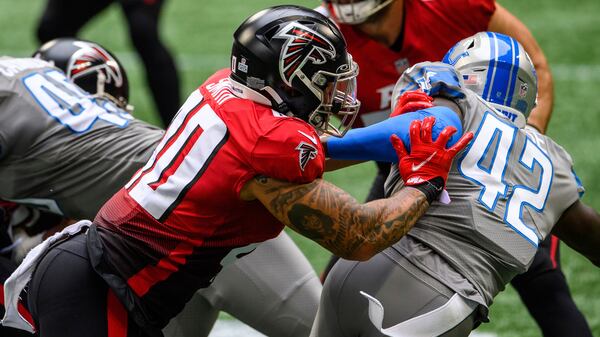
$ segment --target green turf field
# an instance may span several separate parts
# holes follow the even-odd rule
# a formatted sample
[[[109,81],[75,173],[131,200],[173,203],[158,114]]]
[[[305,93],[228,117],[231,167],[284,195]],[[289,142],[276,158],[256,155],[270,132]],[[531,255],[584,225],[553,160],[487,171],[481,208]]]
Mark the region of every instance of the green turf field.
[[[585,201],[600,210],[600,134],[600,23],[598,19],[600,4],[599,0],[582,0],[572,5],[558,0],[500,0],[499,2],[523,20],[531,29],[546,53],[555,75],[555,108],[549,134],[572,154],[578,173],[587,189]],[[163,36],[177,57],[181,72],[184,96],[200,84],[216,69],[227,66],[232,32],[241,21],[254,11],[281,2],[272,0],[222,0],[218,1],[200,0],[167,0],[162,23]],[[138,117],[153,123],[157,122],[146,86],[140,62],[130,46],[123,19],[118,7],[114,5],[84,28],[80,36],[98,42],[115,52],[124,62],[129,75],[132,102]],[[37,47],[34,36],[36,20],[40,16],[44,0],[26,1],[0,0],[0,55],[27,56]],[[600,336],[600,271],[563,244],[562,251],[562,263],[576,302],[587,318],[596,336]],[[492,322],[477,330],[492,332],[500,336],[539,336],[538,330],[514,292],[510,287],[497,297],[491,313]],[[374,173],[374,165],[364,164],[343,172],[327,175],[327,179],[349,191],[360,200],[364,198]],[[319,247],[302,239],[297,239],[319,273],[327,260],[327,254]],[[310,7],[318,6],[317,0],[295,2]]]

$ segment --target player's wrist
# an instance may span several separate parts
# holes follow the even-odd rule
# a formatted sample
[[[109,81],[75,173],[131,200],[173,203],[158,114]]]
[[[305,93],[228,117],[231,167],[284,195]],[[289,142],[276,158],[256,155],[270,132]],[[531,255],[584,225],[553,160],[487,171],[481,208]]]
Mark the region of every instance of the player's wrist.
[[[438,176],[418,184],[412,185],[407,185],[418,190],[424,194],[427,200],[430,205],[434,200],[438,200],[444,188],[445,184],[444,179]]]

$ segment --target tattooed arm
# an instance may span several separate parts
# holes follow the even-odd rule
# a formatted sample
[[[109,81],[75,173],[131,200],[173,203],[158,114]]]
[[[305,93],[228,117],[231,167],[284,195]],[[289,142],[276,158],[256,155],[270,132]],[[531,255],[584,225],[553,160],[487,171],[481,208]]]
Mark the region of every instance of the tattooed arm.
[[[346,192],[319,178],[307,184],[296,184],[277,180],[261,175],[247,182],[241,192],[241,198],[245,200],[257,199],[277,218],[283,223],[316,242],[340,257],[355,260],[366,260],[399,240],[427,210],[430,203],[438,197],[444,186],[454,156],[466,147],[473,135],[470,131],[448,150],[446,146],[456,129],[450,126],[443,129],[435,142],[431,138],[435,117],[429,116],[422,120],[411,121],[410,130],[411,151],[409,155],[400,138],[393,134],[390,140],[399,160],[399,169],[406,186],[389,198],[377,200],[364,204],[360,204]]]
[[[320,179],[301,185],[259,176],[245,185],[242,195],[246,199],[256,198],[261,201],[270,212],[283,223],[316,242],[333,253],[344,258],[354,260],[366,260],[399,240],[427,210],[429,205],[425,194],[414,188],[406,187],[388,199],[376,200],[362,205],[346,192],[332,184]]]

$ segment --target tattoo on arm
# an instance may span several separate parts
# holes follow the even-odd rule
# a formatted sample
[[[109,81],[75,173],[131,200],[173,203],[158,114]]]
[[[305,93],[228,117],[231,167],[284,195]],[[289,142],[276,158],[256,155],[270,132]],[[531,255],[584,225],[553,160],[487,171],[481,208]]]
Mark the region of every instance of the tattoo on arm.
[[[305,184],[300,185],[276,180],[262,176],[255,177],[253,189],[256,196],[274,216],[303,235],[317,242],[339,256],[352,258],[355,252],[361,249],[374,253],[381,251],[399,240],[425,212],[429,206],[424,194],[414,188],[404,188],[390,198],[373,201],[365,204],[360,204],[348,193],[321,179]]]

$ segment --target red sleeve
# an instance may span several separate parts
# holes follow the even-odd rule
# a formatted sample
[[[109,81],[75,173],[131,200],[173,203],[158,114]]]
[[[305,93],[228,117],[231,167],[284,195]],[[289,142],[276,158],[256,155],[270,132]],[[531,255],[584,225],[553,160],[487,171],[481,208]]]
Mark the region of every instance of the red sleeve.
[[[319,137],[313,128],[300,120],[289,118],[283,118],[259,138],[251,154],[251,165],[256,172],[273,178],[298,183],[308,183],[323,175],[325,160],[324,152]]]

